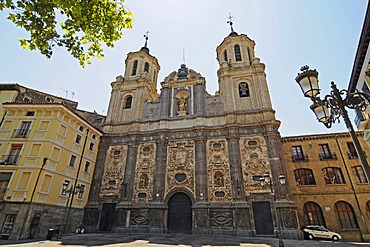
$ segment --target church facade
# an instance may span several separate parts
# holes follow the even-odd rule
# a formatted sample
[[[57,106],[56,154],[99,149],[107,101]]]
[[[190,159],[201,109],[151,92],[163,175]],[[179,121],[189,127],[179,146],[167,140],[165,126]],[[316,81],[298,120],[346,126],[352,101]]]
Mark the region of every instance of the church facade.
[[[275,112],[272,107],[265,72],[265,66],[254,53],[255,42],[246,35],[232,31],[217,48],[219,91],[214,95],[207,93],[205,77],[182,64],[178,70],[171,73],[160,83],[160,94],[157,93],[157,77],[160,67],[156,58],[150,54],[147,44],[138,51],[129,53],[125,62],[125,73],[111,83],[112,91],[106,121],[103,127],[104,135],[101,140],[89,201],[85,209],[83,223],[87,232],[102,231],[156,233],[172,232],[202,234],[225,234],[247,236],[266,235],[277,235],[280,229],[284,237],[301,238],[295,204],[291,199],[289,185],[279,183],[279,177],[284,174],[281,153],[280,122],[275,119]],[[261,181],[267,173],[273,182],[263,186]]]

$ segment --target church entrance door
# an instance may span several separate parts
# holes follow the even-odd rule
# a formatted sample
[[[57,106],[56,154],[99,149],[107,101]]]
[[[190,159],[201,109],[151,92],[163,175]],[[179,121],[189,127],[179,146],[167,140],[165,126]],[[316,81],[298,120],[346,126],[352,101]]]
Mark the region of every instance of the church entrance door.
[[[274,229],[271,210],[270,202],[253,202],[252,204],[256,234],[259,235],[271,235],[274,233]]]
[[[116,204],[114,203],[103,203],[102,208],[101,214],[99,227],[99,231],[111,231],[111,230],[114,225],[115,214]]]
[[[183,193],[176,193],[169,199],[168,206],[168,233],[191,233],[192,227],[192,203],[190,198],[187,194]]]

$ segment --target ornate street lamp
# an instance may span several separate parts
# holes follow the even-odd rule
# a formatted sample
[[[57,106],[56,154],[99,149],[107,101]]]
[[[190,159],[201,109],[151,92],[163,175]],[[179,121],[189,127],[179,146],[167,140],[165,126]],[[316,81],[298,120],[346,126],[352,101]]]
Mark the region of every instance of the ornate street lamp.
[[[68,184],[70,183],[63,183],[62,188],[68,196],[68,199],[66,205],[67,211],[64,224],[61,230],[59,231],[58,238],[60,238],[62,233],[65,233],[69,220],[70,216],[70,212],[72,205],[73,201],[73,195],[75,195],[79,193],[79,192],[83,192],[82,188],[80,185],[74,186],[76,187],[70,186],[72,187],[68,189]],[[69,203],[69,207],[68,205]]]
[[[313,102],[310,108],[315,114],[319,122],[323,123],[327,128],[331,128],[332,124],[338,122],[341,115],[343,119],[351,137],[355,148],[368,181],[370,182],[370,168],[361,146],[350,121],[346,107],[352,109],[357,109],[361,111],[365,111],[370,102],[370,95],[369,95],[356,91],[352,93],[345,90],[339,90],[334,82],[331,82],[331,92],[327,96],[326,94],[322,100],[319,95],[320,91],[318,83],[318,72],[315,70],[310,70],[308,65],[301,67],[301,71],[295,79],[299,85],[305,97],[309,97]]]
[[[274,184],[269,174],[267,173],[260,178],[260,185],[261,183],[262,187],[266,187],[270,189],[274,196],[274,198],[275,204],[277,200],[276,193],[274,193],[274,189],[278,194],[278,198],[280,198],[280,187],[284,186],[286,181],[284,175],[279,175],[278,180],[279,178],[279,182],[278,184]],[[276,209],[278,216],[277,214],[278,224],[278,233],[279,243],[279,247],[284,247],[284,243],[283,238],[281,231],[282,226],[281,225],[281,217],[280,212]]]

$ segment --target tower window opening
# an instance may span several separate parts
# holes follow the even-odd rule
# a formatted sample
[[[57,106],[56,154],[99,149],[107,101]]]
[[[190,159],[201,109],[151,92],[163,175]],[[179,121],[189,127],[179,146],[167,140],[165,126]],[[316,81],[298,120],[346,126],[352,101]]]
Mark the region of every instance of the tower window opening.
[[[149,64],[147,61],[144,65],[144,72],[150,73],[149,72]]]
[[[226,49],[224,52],[224,61],[228,62],[228,55]]]
[[[234,47],[235,59],[237,62],[239,61],[243,61],[242,60],[241,54],[240,47],[239,45],[235,45]]]
[[[128,96],[125,100],[124,107],[124,109],[128,109],[131,108],[132,102],[132,96]]]
[[[136,59],[133,64],[132,75],[132,76],[136,75],[137,71],[138,62]]]
[[[250,96],[249,92],[249,88],[247,83],[245,82],[243,82],[239,84],[239,96],[242,97],[248,97]]]

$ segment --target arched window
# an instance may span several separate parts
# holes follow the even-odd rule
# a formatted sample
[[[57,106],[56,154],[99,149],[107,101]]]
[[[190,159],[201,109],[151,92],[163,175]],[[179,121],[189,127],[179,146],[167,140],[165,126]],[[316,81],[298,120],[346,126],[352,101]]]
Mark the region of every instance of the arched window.
[[[318,225],[325,226],[325,223],[322,211],[320,207],[317,203],[313,202],[306,202],[304,205],[303,209],[305,218],[305,224],[308,225]]]
[[[250,96],[249,92],[249,88],[247,83],[245,82],[243,82],[239,84],[239,96],[242,97],[248,97]]]
[[[361,165],[356,166],[352,167],[352,171],[356,179],[356,182],[359,183],[368,183],[368,181],[365,174],[363,169]]]
[[[136,75],[137,72],[138,62],[136,59],[133,64],[132,75],[132,76]]]
[[[228,57],[227,50],[224,50],[224,61],[228,62]]]
[[[328,167],[322,169],[324,178],[327,185],[328,184],[345,184],[345,181],[342,173],[340,168],[334,167]]]
[[[354,212],[352,206],[348,203],[343,201],[339,201],[336,203],[334,208],[337,216],[338,222],[342,230],[343,229],[356,229],[359,227],[358,226]]]
[[[312,170],[310,169],[301,168],[299,169],[294,170],[294,178],[295,176],[296,185],[316,185]]]
[[[235,59],[237,62],[239,61],[243,61],[242,60],[241,54],[240,47],[239,45],[235,45],[234,47]]]
[[[132,104],[132,96],[127,96],[124,103],[124,109],[128,109],[131,108]]]
[[[145,62],[144,67],[144,72],[150,73],[149,72],[149,63],[147,62]]]

